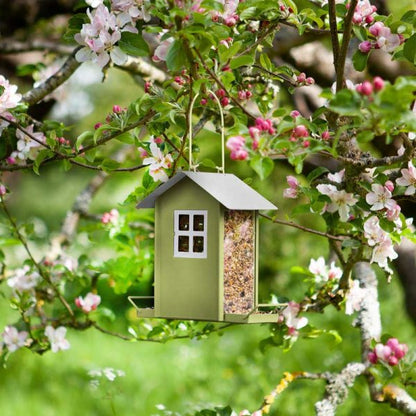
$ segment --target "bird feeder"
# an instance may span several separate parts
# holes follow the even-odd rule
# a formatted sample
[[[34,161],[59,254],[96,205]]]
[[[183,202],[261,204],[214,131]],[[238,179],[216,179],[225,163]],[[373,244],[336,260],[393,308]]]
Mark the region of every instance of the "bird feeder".
[[[154,296],[149,298],[152,303],[151,307],[140,307],[136,305],[145,297],[133,296],[129,299],[137,308],[138,317],[152,317],[172,319],[218,321],[246,323],[277,322],[277,314],[259,310],[262,305],[258,305],[258,210],[277,210],[275,206],[233,174],[183,171],[177,174],[157,189],[138,204],[136,208],[155,208]]]

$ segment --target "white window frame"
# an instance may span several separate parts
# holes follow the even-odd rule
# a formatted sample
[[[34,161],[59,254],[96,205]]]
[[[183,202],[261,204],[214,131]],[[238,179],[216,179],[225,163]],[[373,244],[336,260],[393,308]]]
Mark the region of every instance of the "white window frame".
[[[207,228],[208,210],[174,210],[174,257],[191,258],[207,258]],[[197,231],[193,230],[193,223],[194,215],[202,215],[204,219],[204,231]],[[203,245],[203,252],[193,253],[193,238],[198,236],[203,237],[204,244]],[[179,236],[189,236],[189,251],[187,252],[179,251]],[[189,230],[179,230],[179,215],[189,215]]]

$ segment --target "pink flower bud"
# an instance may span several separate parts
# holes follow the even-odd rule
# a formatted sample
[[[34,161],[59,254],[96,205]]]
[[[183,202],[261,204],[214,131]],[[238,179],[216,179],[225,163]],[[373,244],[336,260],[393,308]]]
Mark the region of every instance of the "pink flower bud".
[[[238,136],[233,136],[228,139],[226,143],[226,146],[231,152],[239,150],[243,147],[245,143],[245,139],[243,136],[237,135]]]
[[[230,101],[228,97],[225,97],[221,99],[220,102],[223,107],[227,106],[228,105]]]
[[[286,177],[287,182],[290,188],[297,189],[299,185],[299,183],[296,177],[290,175]]]
[[[378,360],[377,355],[376,356],[375,352],[371,351],[372,352],[369,352],[367,357],[370,362],[370,363],[375,364],[377,364]]]
[[[4,196],[7,192],[7,190],[5,186],[4,185],[0,185],[0,197]]]
[[[304,83],[306,80],[306,74],[302,72],[302,73],[299,74],[296,79],[298,83]]]
[[[279,9],[280,7],[280,11],[285,11],[286,9],[287,8],[283,5],[280,5]]]
[[[218,89],[216,92],[216,94],[218,98],[222,98],[226,96],[226,93],[224,89]]]
[[[391,192],[393,192],[394,189],[394,185],[392,181],[389,180],[385,182],[384,187]]]
[[[148,157],[148,153],[147,150],[141,147],[139,147],[138,150],[139,150],[139,154],[142,159]]]
[[[206,98],[202,98],[200,101],[201,105],[203,105],[203,106],[207,105],[208,100]]]
[[[380,33],[381,30],[385,27],[383,23],[381,22],[375,22],[369,29],[369,31],[373,36],[378,37]]]
[[[369,53],[372,48],[372,43],[369,41],[364,41],[359,44],[358,49],[363,53]]]
[[[6,160],[8,164],[12,165],[16,164],[16,159],[14,157],[10,156],[6,158]]]
[[[246,92],[241,90],[239,91],[238,92],[238,96],[240,100],[245,100],[246,98]]]
[[[253,95],[251,91],[246,91],[246,99],[250,99],[252,96]]]
[[[308,148],[310,145],[310,141],[308,140],[304,140],[306,141],[303,141],[302,145],[304,148]]]
[[[313,85],[315,82],[314,78],[310,77],[307,77],[305,81],[307,85]]]
[[[231,152],[230,156],[232,160],[246,160],[248,157],[248,152],[244,149],[239,149],[239,150]]]
[[[58,138],[60,144],[66,144],[66,139],[63,137],[59,137],[61,138]]]
[[[299,116],[300,116],[300,112],[297,110],[293,110],[290,114],[291,117],[295,118]]]
[[[113,113],[117,114],[122,112],[122,108],[118,105],[114,105],[112,109]]]
[[[151,86],[151,82],[147,81],[145,81],[144,86],[144,91],[145,93],[149,93]]]
[[[256,127],[252,126],[247,130],[249,130],[249,134],[252,139],[258,139],[260,135],[260,130]]]
[[[356,88],[357,92],[358,92],[362,95],[368,96],[372,94],[373,90],[373,86],[369,81],[365,81],[362,83],[357,85]]]
[[[307,128],[303,125],[299,125],[295,127],[293,131],[294,136],[298,138],[301,137],[307,137],[309,136],[309,132]]]
[[[358,13],[354,13],[352,21],[353,23],[358,25],[358,24],[362,23],[362,15]]]
[[[94,129],[96,130],[102,126],[102,123],[99,122],[94,125]]]
[[[231,72],[231,69],[229,65],[224,65],[221,70],[224,72]]]
[[[383,89],[384,87],[384,81],[381,77],[377,76],[373,79],[373,83],[374,89],[375,91],[379,91]]]
[[[368,15],[367,17],[366,15],[365,22],[368,24],[370,24],[374,22],[374,17],[370,15]]]
[[[158,136],[159,137],[156,137],[153,139],[154,143],[159,144],[163,143],[163,138]]]
[[[388,364],[392,366],[394,366],[398,364],[399,360],[396,356],[389,356],[387,360]]]
[[[253,139],[252,144],[252,150],[257,150],[259,146],[259,141],[255,139]]]
[[[322,132],[321,137],[322,139],[326,141],[330,139],[330,132],[327,130],[326,130]]]

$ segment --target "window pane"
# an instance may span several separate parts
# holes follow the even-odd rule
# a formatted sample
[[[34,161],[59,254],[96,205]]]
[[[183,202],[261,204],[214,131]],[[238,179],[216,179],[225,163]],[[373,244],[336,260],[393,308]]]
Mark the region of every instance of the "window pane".
[[[193,220],[193,230],[196,231],[204,231],[204,215],[194,215]]]
[[[179,236],[178,239],[178,251],[181,252],[189,252],[189,237],[187,236]]]
[[[189,215],[188,215],[183,214],[179,215],[179,230],[184,231],[189,230]]]
[[[204,237],[200,236],[194,236],[193,239],[193,252],[196,253],[202,253],[204,250]]]

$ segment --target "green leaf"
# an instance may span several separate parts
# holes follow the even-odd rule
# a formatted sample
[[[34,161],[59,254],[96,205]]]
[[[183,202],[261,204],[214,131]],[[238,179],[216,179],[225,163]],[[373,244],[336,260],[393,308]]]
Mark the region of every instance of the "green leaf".
[[[409,60],[412,64],[416,64],[416,34],[415,32],[405,43],[403,49],[404,57]]]
[[[148,56],[149,52],[149,48],[147,44],[143,38],[141,34],[136,34],[129,32],[122,32],[120,41],[118,43],[119,47],[126,53],[133,56]]]
[[[188,61],[183,43],[179,40],[175,40],[170,47],[166,57],[166,64],[169,70],[173,71],[177,71],[179,70],[188,63]]]
[[[217,166],[213,160],[206,158],[200,162],[200,165],[204,166],[209,168],[216,169]]]
[[[230,61],[230,68],[233,69],[240,68],[238,67],[245,66],[249,66],[253,64],[254,63],[254,59],[253,56],[249,55],[242,55]]]
[[[321,166],[311,171],[307,176],[307,180],[310,182],[311,182],[323,174],[329,172],[329,170],[325,167]]]
[[[89,139],[94,137],[94,133],[91,131],[85,131],[77,137],[75,144],[75,147],[77,151],[81,148],[80,147],[85,140]]]
[[[369,142],[374,138],[375,132],[371,130],[366,130],[357,134],[357,141],[360,143],[365,143]]]
[[[367,38],[367,33],[366,29],[362,26],[354,25],[353,27],[353,31],[356,37],[361,41],[365,41]]]
[[[364,53],[357,49],[357,50],[354,54],[352,59],[354,67],[357,71],[363,71],[366,67],[369,55],[369,53]]]
[[[38,176],[39,174],[39,168],[42,162],[49,157],[53,155],[53,154],[54,153],[47,149],[40,150],[34,162],[33,168],[34,174],[35,172]]]
[[[361,107],[359,99],[353,91],[347,89],[343,89],[337,93],[335,97],[331,101],[330,99],[329,108],[335,112],[342,115],[361,115]]]
[[[255,155],[250,161],[250,165],[254,171],[258,174],[261,180],[263,180],[269,176],[273,170],[274,166],[272,159],[266,157],[266,158],[263,157],[259,155]]]

